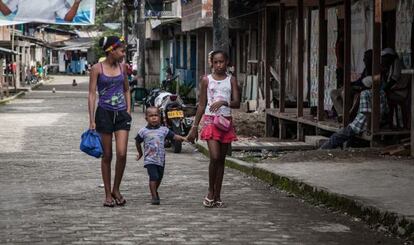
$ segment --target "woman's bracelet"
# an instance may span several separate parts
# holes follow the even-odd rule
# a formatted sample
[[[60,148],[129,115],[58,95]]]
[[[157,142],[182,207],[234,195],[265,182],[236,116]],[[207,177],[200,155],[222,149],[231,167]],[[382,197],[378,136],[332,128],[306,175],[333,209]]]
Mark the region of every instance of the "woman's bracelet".
[[[198,125],[192,125],[192,128],[198,128]]]

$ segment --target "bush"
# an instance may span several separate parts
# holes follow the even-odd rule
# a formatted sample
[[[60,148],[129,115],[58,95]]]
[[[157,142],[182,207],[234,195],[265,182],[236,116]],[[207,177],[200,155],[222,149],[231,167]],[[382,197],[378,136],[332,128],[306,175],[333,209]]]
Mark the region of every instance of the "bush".
[[[178,80],[173,80],[171,84],[171,91],[176,92],[177,82],[178,84],[178,94],[179,94],[181,98],[185,99],[185,98],[189,97],[189,95],[193,90],[195,86],[192,84],[185,84],[182,82]]]

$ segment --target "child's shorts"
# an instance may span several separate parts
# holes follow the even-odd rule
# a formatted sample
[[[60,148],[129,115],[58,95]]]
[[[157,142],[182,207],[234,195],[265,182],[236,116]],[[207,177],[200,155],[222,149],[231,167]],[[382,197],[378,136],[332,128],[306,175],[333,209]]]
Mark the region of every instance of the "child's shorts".
[[[96,111],[95,116],[96,130],[100,133],[112,133],[119,130],[124,130],[128,131],[130,130],[132,118],[131,117],[126,110],[120,111],[113,111],[107,110],[99,106]]]
[[[149,180],[152,181],[161,181],[163,177],[164,173],[164,167],[154,164],[148,164],[144,166],[148,169],[147,170],[149,176]]]

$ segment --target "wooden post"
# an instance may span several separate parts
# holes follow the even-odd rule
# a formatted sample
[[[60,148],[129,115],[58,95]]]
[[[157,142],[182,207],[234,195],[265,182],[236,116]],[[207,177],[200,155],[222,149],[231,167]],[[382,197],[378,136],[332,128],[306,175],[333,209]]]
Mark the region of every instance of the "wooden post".
[[[3,59],[0,59],[0,99],[1,101],[4,97],[3,82],[4,78],[3,73]]]
[[[207,61],[208,62],[205,62],[204,70],[204,74],[210,74],[211,70],[210,63],[210,61],[206,59],[209,59],[208,53],[210,52],[208,44],[208,33],[206,30],[204,33],[204,56]]]
[[[286,64],[285,43],[285,5],[281,2],[279,9],[279,18],[280,42],[280,77],[279,98],[279,112],[284,112],[285,110],[285,94],[286,80],[285,82],[286,76],[286,69],[285,71]]]
[[[137,36],[137,49],[138,55],[137,66],[137,70],[138,78],[139,76],[142,80],[143,87],[146,88],[145,75],[145,30],[146,26],[145,19],[145,1],[140,1],[140,4],[136,7],[138,7],[137,11],[138,23],[137,21],[135,25]]]
[[[259,15],[258,26],[258,40],[259,40],[256,45],[260,51],[260,52],[257,56],[259,60],[257,70],[258,68],[258,85],[256,101],[257,101],[257,107],[259,110],[263,109],[262,105],[261,104],[261,100],[264,99],[266,91],[265,92],[266,86],[266,77],[265,73],[264,68],[266,65],[266,41],[265,30],[266,6],[263,11],[262,15]]]
[[[303,117],[303,86],[304,78],[303,80],[304,75],[303,72],[304,50],[304,30],[303,7],[303,0],[297,0],[297,19],[298,17],[297,26],[298,33],[297,38],[297,53],[298,57],[297,64],[298,73],[297,88],[297,117]]]
[[[128,15],[129,17],[128,9],[125,3],[122,3],[122,35],[125,39],[127,43],[128,41],[128,32],[129,34],[128,27],[129,23],[128,22]],[[129,59],[128,54],[128,45],[125,46],[126,54],[125,58],[128,62]]]
[[[270,60],[270,55],[268,55],[268,51],[271,49],[268,49],[268,44],[270,43],[269,36],[269,24],[268,26],[269,20],[269,12],[267,8],[265,8],[264,21],[264,31],[263,29],[264,35],[263,33],[264,39],[264,49],[263,47],[264,53],[264,58],[263,56],[264,64],[264,75],[265,103],[265,108],[270,108],[271,99],[270,96],[270,72],[269,68]]]
[[[197,34],[197,54],[196,64],[197,62],[196,68],[197,66],[196,75],[196,98],[198,101],[199,95],[199,81],[200,81],[203,74],[208,74],[205,71],[206,62],[207,58],[205,56],[206,51],[205,50],[205,36],[204,32],[198,31]]]
[[[3,59],[0,59],[0,80],[3,86],[3,91],[5,91],[6,97],[9,97],[9,95],[8,80],[6,74],[4,73],[5,67],[6,69],[5,65],[7,66],[5,59],[6,58],[1,58]]]
[[[318,121],[323,121],[324,119],[324,78],[325,68],[327,56],[327,27],[325,15],[325,0],[319,0],[319,53],[318,57],[319,61],[318,72],[318,96],[317,117]]]
[[[213,0],[213,44],[214,50],[222,50],[229,53],[229,28],[228,24],[229,20],[229,4],[228,0]]]
[[[297,124],[297,140],[300,141],[305,141],[304,126],[305,125],[299,122]]]
[[[17,54],[13,53],[11,55],[11,70],[10,68],[11,74],[12,85],[14,88],[14,93],[17,94],[17,86],[15,72],[17,72],[17,65],[15,66],[16,68],[16,70],[13,69],[14,65],[16,62],[16,55]],[[15,47],[15,25],[13,25],[12,30],[12,38],[11,42],[12,42],[11,46],[11,50],[14,51]]]
[[[343,126],[346,127],[349,122],[349,112],[351,104],[352,98],[350,98],[350,93],[351,85],[350,87],[351,77],[351,38],[351,0],[345,0],[344,3],[344,60],[343,89],[344,93],[343,104]]]
[[[279,139],[286,139],[286,122],[280,118],[278,118],[279,134]]]
[[[274,121],[272,116],[266,113],[266,120],[265,125],[266,129],[265,133],[266,137],[274,137],[274,126],[275,126],[273,122]]]
[[[185,38],[185,42],[187,42],[187,46],[186,44],[187,50],[186,49],[187,54],[187,60],[185,61],[187,65],[187,67],[184,67],[188,70],[191,70],[191,36],[189,32],[187,32],[187,34]]]
[[[311,8],[308,8],[308,12],[307,14],[308,18],[307,25],[307,44],[306,42],[307,48],[307,58],[306,56],[307,62],[307,89],[307,97],[306,95],[307,100],[309,103],[310,104],[311,76],[311,57],[310,53],[311,47],[311,37],[312,37],[311,33],[312,27],[311,20],[312,12]]]
[[[239,77],[240,77],[241,70],[240,70],[242,66],[241,64],[241,60],[240,56],[241,56],[244,54],[236,52],[239,54],[237,55],[236,56],[236,65],[237,63],[236,72],[236,76]],[[237,31],[236,38],[236,50],[239,51],[240,49],[240,42],[243,37],[241,37],[241,31]],[[246,92],[244,91],[242,91],[241,98],[242,103],[244,100],[244,96],[242,95]],[[244,83],[243,81],[239,81],[242,87],[242,89],[244,89],[243,87]]]
[[[411,135],[411,156],[414,157],[414,105],[413,107],[414,99],[414,71],[412,71],[411,77],[412,75],[411,84],[411,129],[410,127]]]
[[[246,59],[245,61],[247,65],[246,66],[246,75],[252,75],[253,73],[252,69],[248,67],[249,65],[249,63],[247,61],[251,59],[252,49],[252,26],[253,25],[249,24],[248,35],[247,50]],[[249,73],[248,71],[249,69]]]
[[[381,81],[380,62],[381,56],[380,58],[381,48],[381,33],[382,11],[382,0],[373,0],[374,5],[373,24],[373,55],[372,66],[373,64],[372,70],[373,74],[372,95],[372,100],[371,123],[371,133],[374,134],[379,131],[380,115],[380,85]]]

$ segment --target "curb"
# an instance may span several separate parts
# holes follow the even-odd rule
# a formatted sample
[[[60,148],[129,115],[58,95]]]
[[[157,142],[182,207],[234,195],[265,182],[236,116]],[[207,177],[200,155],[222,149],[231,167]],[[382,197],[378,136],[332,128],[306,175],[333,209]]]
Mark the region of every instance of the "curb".
[[[19,92],[15,95],[5,98],[2,100],[0,100],[0,105],[5,104],[13,100],[25,95],[26,93],[31,91],[32,90],[36,89],[45,84],[49,84],[49,83],[53,82],[53,78],[45,81],[44,80],[40,81],[26,90],[27,91],[21,91]]]
[[[5,98],[2,100],[0,100],[0,105],[5,104],[17,98],[25,95],[26,93],[25,91],[21,91],[16,94],[12,96]]]
[[[344,212],[351,216],[359,218],[368,224],[374,227],[381,226],[385,227],[387,231],[397,236],[414,242],[414,220],[406,218],[402,215],[377,208],[373,206],[367,205],[350,197],[331,192],[323,188],[309,185],[294,178],[277,174],[257,166],[253,163],[250,163],[233,158],[227,156],[226,161],[226,166],[240,171],[247,174],[255,177],[270,184],[314,203],[321,203],[330,208]],[[208,149],[199,143],[195,145],[201,153],[207,156],[209,155]]]

